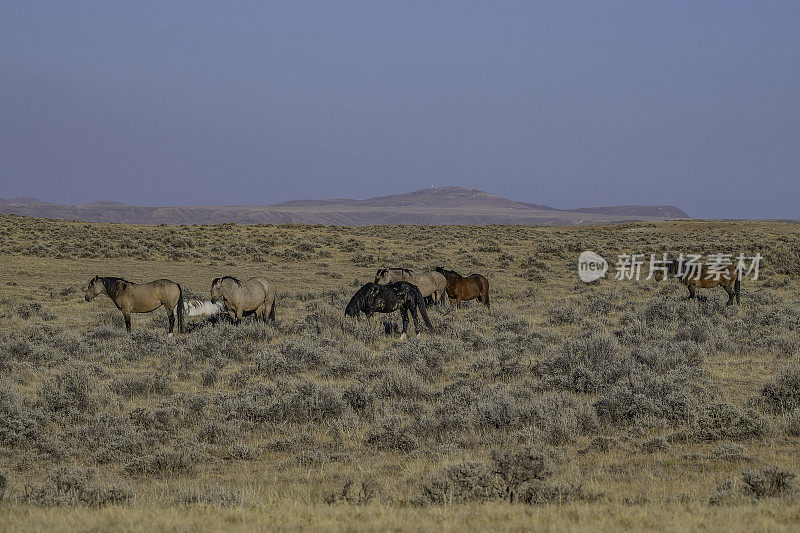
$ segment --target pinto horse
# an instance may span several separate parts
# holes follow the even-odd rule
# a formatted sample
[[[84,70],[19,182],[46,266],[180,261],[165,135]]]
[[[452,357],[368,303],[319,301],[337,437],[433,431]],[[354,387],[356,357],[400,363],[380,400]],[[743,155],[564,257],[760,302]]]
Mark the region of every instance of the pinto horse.
[[[465,277],[456,272],[451,270],[447,270],[440,266],[434,269],[446,278],[446,292],[452,306],[455,301],[457,308],[461,308],[461,302],[468,300],[477,299],[485,305],[491,315],[489,296],[489,283],[486,277],[479,274],[475,274]]]

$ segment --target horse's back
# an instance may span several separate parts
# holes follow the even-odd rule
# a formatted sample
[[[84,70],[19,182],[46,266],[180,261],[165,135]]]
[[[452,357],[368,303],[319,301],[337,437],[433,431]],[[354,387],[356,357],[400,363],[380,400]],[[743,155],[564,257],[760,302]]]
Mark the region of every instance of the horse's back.
[[[263,297],[266,299],[275,299],[276,290],[274,284],[265,278],[263,277],[253,277],[243,284],[243,288],[254,288],[258,291],[263,291]]]

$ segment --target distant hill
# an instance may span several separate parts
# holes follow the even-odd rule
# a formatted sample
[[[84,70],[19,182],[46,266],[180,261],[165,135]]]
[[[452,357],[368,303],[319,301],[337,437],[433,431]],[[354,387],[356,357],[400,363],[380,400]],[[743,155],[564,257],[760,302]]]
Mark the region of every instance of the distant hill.
[[[0,213],[44,218],[69,219],[91,222],[114,222],[134,224],[215,224],[232,222],[242,224],[273,223],[301,223],[354,226],[385,224],[437,225],[441,224],[478,225],[496,224],[559,225],[592,224],[641,220],[690,219],[685,212],[675,206],[638,206],[592,207],[573,209],[558,209],[543,205],[514,201],[476,189],[450,186],[360,200],[350,199],[297,200],[262,206],[132,206],[112,201],[97,201],[84,205],[66,205],[50,203],[27,197],[0,200]]]

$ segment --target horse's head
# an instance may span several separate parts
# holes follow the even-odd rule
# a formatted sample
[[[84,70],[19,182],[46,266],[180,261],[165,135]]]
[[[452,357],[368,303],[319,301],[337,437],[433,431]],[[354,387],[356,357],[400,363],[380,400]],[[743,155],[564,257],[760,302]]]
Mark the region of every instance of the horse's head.
[[[447,280],[457,272],[449,270],[443,268],[442,266],[436,266],[435,271],[443,275]]]
[[[359,313],[363,312],[369,315],[372,311],[373,303],[383,287],[374,283],[367,283],[356,292],[347,305],[345,311],[345,316],[358,317]]]
[[[85,292],[85,301],[89,302],[104,291],[104,288],[102,280],[100,276],[96,276],[89,282]]]
[[[222,296],[221,294],[222,278],[214,278],[212,281],[210,293],[211,293],[211,303],[216,304]]]
[[[653,278],[657,281],[662,281],[665,277],[672,276],[677,276],[679,273],[680,265],[679,261],[675,260],[669,260],[664,263],[664,269],[656,269],[653,274]]]

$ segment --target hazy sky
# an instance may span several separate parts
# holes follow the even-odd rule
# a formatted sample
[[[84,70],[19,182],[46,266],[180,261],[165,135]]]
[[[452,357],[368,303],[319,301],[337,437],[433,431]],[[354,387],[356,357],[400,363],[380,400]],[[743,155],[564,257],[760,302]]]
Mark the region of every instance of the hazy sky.
[[[472,186],[513,199],[562,207],[631,204],[675,204],[696,217],[800,217],[800,2],[595,1],[255,2],[31,1],[0,1],[0,197],[27,195],[67,204],[111,199],[133,204],[201,204],[270,203],[296,198],[364,197],[410,191],[434,184]]]

